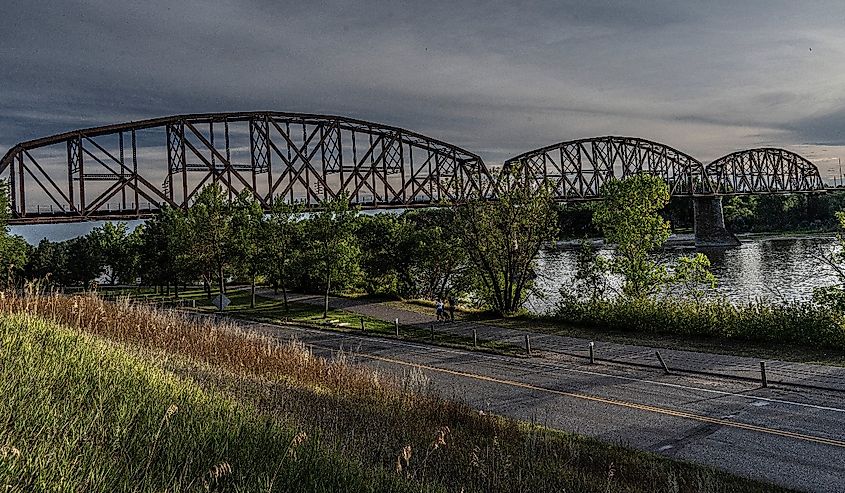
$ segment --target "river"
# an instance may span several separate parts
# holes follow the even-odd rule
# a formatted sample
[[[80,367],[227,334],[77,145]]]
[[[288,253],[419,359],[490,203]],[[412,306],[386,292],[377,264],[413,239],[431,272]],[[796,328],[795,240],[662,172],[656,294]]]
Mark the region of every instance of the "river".
[[[739,247],[721,250],[701,250],[711,260],[711,268],[718,281],[715,292],[733,301],[746,301],[759,298],[770,300],[810,300],[814,288],[838,283],[838,279],[832,267],[820,259],[821,255],[831,252],[838,242],[833,234],[824,234],[800,236],[739,236],[742,243]],[[541,296],[530,296],[527,306],[532,313],[543,313],[555,307],[560,298],[559,291],[562,285],[572,286],[578,245],[565,244],[559,248],[542,250],[539,260],[537,286]],[[656,256],[664,261],[671,261],[679,256],[695,253],[695,249],[691,247],[666,248]],[[611,255],[610,249],[599,247],[599,254]]]

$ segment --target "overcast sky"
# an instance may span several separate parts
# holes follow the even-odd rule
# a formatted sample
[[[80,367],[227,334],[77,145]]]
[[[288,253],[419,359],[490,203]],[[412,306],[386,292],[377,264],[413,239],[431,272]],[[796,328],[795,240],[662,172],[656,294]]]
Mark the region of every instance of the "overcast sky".
[[[0,154],[19,141],[76,128],[179,113],[258,110],[296,111],[344,115],[408,128],[475,151],[492,164],[518,153],[559,141],[599,135],[635,135],[669,144],[706,162],[728,152],[759,145],[787,147],[817,161],[824,176],[828,164],[845,155],[845,87],[845,1],[620,2],[601,0],[578,2],[342,2],[246,0],[43,1],[4,0],[0,20]]]

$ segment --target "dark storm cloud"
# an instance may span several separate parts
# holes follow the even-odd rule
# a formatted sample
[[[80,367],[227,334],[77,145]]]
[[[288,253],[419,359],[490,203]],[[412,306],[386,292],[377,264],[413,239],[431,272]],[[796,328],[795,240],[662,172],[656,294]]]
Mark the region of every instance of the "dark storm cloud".
[[[21,140],[79,127],[186,112],[266,109],[341,114],[406,127],[458,144],[494,161],[554,141],[603,134],[629,134],[664,141],[703,158],[763,141],[786,144],[835,141],[845,94],[845,11],[839,2],[627,2],[604,0],[585,2],[351,2],[197,1],[12,1],[5,2],[0,24],[0,152]]]
[[[806,142],[818,145],[839,146],[845,146],[845,104],[831,111],[799,119],[786,125],[786,129],[797,135]]]

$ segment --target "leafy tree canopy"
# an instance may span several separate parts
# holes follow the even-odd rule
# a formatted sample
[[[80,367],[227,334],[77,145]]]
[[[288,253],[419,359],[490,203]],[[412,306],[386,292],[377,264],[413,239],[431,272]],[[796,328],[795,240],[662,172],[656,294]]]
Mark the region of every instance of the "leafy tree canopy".
[[[458,223],[456,229],[461,236],[462,244],[474,269],[477,294],[498,314],[512,314],[521,309],[534,283],[536,258],[544,242],[555,239],[557,232],[557,215],[550,190],[545,186],[535,190],[517,181],[496,200],[474,200],[463,206],[457,206]]]
[[[309,264],[320,277],[325,291],[325,301],[324,318],[327,317],[329,306],[329,295],[333,288],[341,289],[354,283],[360,276],[358,260],[360,251],[354,236],[358,215],[358,208],[350,205],[349,197],[345,193],[332,200],[324,202],[322,211],[314,213],[307,222],[308,252],[312,255]]]
[[[669,188],[661,178],[646,174],[639,174],[621,181],[615,180],[606,183],[602,188],[602,200],[595,208],[594,221],[604,234],[606,241],[615,246],[615,255],[606,267],[612,273],[622,276],[624,280],[623,293],[629,297],[640,298],[654,294],[668,279],[667,270],[648,257],[649,253],[663,245],[670,235],[670,224],[658,214],[669,201]]]
[[[709,270],[710,264],[709,259],[701,253],[691,256],[680,257],[674,265],[660,264],[650,256],[651,252],[662,247],[670,235],[670,223],[660,215],[669,201],[669,188],[661,178],[646,174],[638,174],[622,181],[614,180],[605,184],[602,189],[603,200],[595,207],[594,222],[604,233],[606,241],[615,246],[613,258],[596,257],[595,261],[599,268],[623,279],[622,294],[632,298],[644,298],[654,295],[666,286],[671,284],[680,285],[690,296],[701,297],[704,288],[715,286],[715,278]]]
[[[196,200],[188,210],[188,230],[190,235],[188,244],[193,258],[203,271],[203,275],[209,280],[213,275],[217,277],[219,292],[224,293],[226,272],[235,260],[232,256],[233,248],[232,237],[232,216],[230,209],[230,205],[226,199],[222,189],[219,184],[212,184],[204,187],[198,195]]]

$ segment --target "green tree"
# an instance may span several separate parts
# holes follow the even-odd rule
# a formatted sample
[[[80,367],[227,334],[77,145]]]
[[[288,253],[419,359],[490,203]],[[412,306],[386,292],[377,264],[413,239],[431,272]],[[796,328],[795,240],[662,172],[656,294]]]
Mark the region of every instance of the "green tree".
[[[596,224],[603,232],[606,240],[615,246],[614,254],[607,267],[611,273],[622,276],[624,280],[622,291],[627,297],[642,298],[654,294],[668,279],[666,269],[650,258],[649,253],[662,246],[670,235],[670,224],[658,214],[669,202],[669,190],[665,182],[659,177],[646,174],[639,174],[622,181],[614,180],[606,183],[602,188],[602,200],[595,209],[594,220]]]
[[[358,215],[358,209],[350,205],[348,194],[343,193],[334,199],[323,203],[323,210],[314,214],[307,222],[308,234],[312,254],[312,264],[321,276],[325,295],[323,318],[327,318],[329,307],[329,298],[334,282],[337,286],[341,286],[356,276],[359,270],[358,260],[360,252],[355,240],[354,231]]]
[[[27,267],[27,273],[29,277],[41,280],[47,284],[52,285],[64,285],[68,284],[68,275],[67,268],[68,260],[67,256],[68,252],[66,242],[52,242],[44,238],[39,243],[32,251]]]
[[[10,207],[7,189],[8,191],[6,180],[0,180],[0,272],[5,273],[5,283],[7,287],[13,286],[16,278],[22,273],[27,261],[31,249],[22,237],[14,235],[10,235],[7,226],[8,221],[10,217]]]
[[[359,217],[356,235],[361,252],[361,265],[364,275],[364,288],[369,293],[398,295],[402,293],[406,284],[414,250],[413,240],[414,228],[405,216],[398,216],[392,213],[381,213],[373,215]]]
[[[793,212],[795,202],[790,196],[780,195],[762,195],[757,197],[757,204],[754,230],[763,231],[781,230],[785,228],[789,227]]]
[[[839,279],[838,285],[827,286],[815,289],[813,293],[813,301],[818,304],[840,313],[845,313],[845,211],[834,213],[839,225],[839,231],[837,234],[837,248],[828,253],[820,255],[821,260],[831,267]]]
[[[139,239],[139,233],[130,232],[126,223],[120,222],[116,223],[108,222],[102,226],[96,228],[89,233],[90,239],[97,248],[102,258],[103,265],[107,267],[106,274],[108,282],[113,285],[118,282],[125,283],[134,283],[139,267],[139,260],[137,243]]]
[[[0,229],[4,235],[8,233],[7,226],[11,214],[8,190],[8,184],[6,180],[0,180]]]
[[[302,240],[302,222],[298,219],[302,211],[300,206],[286,203],[281,198],[277,198],[272,207],[270,215],[265,225],[266,235],[264,239],[265,244],[264,255],[266,262],[267,273],[272,280],[275,286],[280,286],[282,290],[284,309],[288,312],[288,293],[289,277],[294,259],[298,253],[298,248]]]
[[[613,257],[609,259],[596,256],[594,262],[596,269],[623,277],[622,294],[631,298],[640,299],[652,296],[669,284],[680,286],[686,294],[698,300],[704,293],[704,289],[715,287],[716,280],[711,272],[709,259],[701,253],[690,256],[682,256],[672,265],[657,263],[650,254],[664,245],[670,234],[670,224],[660,215],[669,200],[668,186],[662,179],[653,175],[639,174],[621,181],[616,180],[606,183],[602,190],[603,200],[597,205],[594,217],[597,226],[604,232],[606,241],[615,246]],[[591,279],[596,273],[589,271]]]
[[[230,268],[233,261],[232,254],[232,229],[230,207],[221,188],[217,183],[205,186],[200,192],[195,202],[188,211],[189,244],[191,248],[192,257],[200,266],[205,266],[206,276],[210,279],[215,275],[218,283],[218,290],[221,295],[225,293],[226,271]]]
[[[691,297],[696,301],[700,301],[704,295],[707,289],[713,289],[716,285],[716,279],[710,270],[711,264],[709,259],[703,253],[696,253],[695,255],[683,256],[679,257],[676,261],[670,281],[674,284],[682,288],[685,294]]]
[[[162,211],[137,229],[138,235],[139,263],[142,282],[149,285],[169,287],[172,283],[177,298],[179,293],[179,283],[191,280],[191,274],[195,269],[189,241],[190,233],[187,216],[183,211],[165,206]]]
[[[566,203],[557,205],[559,234],[561,238],[566,238],[570,239],[577,238],[594,237],[600,234],[596,229],[592,219],[594,204],[589,202],[584,203]]]
[[[406,259],[400,266],[398,272],[400,291],[404,296],[411,295],[425,298],[444,297],[448,291],[454,294],[464,291],[469,284],[466,280],[468,259],[462,244],[456,209],[449,207],[434,208],[410,211],[404,215],[413,226],[411,235],[401,250]]]
[[[734,196],[723,198],[723,210],[725,223],[728,229],[732,231],[749,231],[755,228],[757,212],[757,196],[750,195],[746,196]]]
[[[591,300],[596,300],[602,298],[605,294],[608,288],[607,277],[605,276],[604,259],[599,256],[595,248],[588,241],[582,241],[580,248],[576,257],[576,265],[574,295],[581,294],[580,298],[587,298]],[[567,286],[563,286],[562,289],[571,289]]]
[[[28,243],[20,236],[6,233],[0,233],[0,272],[5,273],[5,283],[7,288],[13,287],[24,271],[31,253],[32,249]]]
[[[27,275],[33,278],[39,279],[48,284],[53,284],[63,286],[81,286],[85,288],[90,287],[106,271],[99,244],[91,234],[60,242],[54,242],[44,239],[33,249],[26,267]]]
[[[457,230],[461,236],[462,244],[475,271],[477,282],[477,292],[494,311],[503,315],[515,313],[522,307],[535,279],[536,258],[543,244],[557,237],[557,212],[549,189],[545,186],[535,191],[517,181],[495,201],[471,200],[465,205],[457,207],[458,221]]]
[[[236,198],[231,210],[231,254],[236,260],[235,265],[239,271],[250,279],[251,293],[250,307],[255,308],[255,301],[256,279],[263,266],[265,255],[265,233],[267,229],[264,211],[260,203],[255,198],[253,192],[244,189]]]
[[[67,249],[66,258],[67,264],[65,270],[67,277],[66,284],[71,284],[81,286],[86,289],[94,286],[94,282],[103,275],[105,271],[105,267],[102,256],[99,250],[99,245],[96,240],[89,235],[85,235],[62,242]]]

